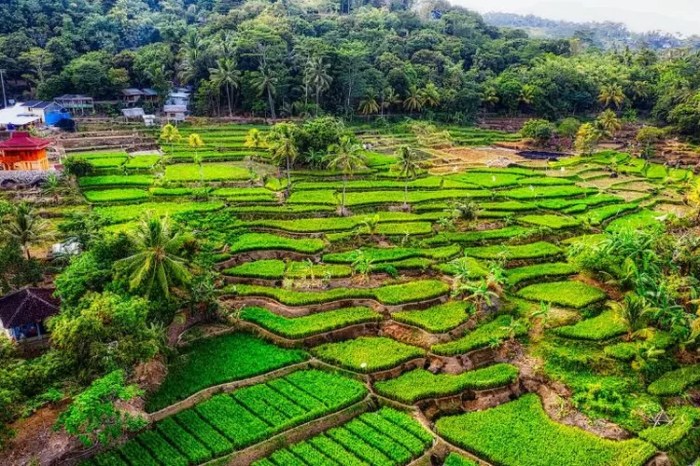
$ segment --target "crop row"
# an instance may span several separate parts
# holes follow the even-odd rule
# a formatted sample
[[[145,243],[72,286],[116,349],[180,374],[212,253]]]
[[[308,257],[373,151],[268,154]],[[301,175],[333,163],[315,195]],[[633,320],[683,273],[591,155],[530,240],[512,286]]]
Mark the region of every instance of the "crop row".
[[[432,437],[420,424],[408,415],[390,408],[384,408],[378,411],[364,414],[339,427],[334,428],[307,440],[276,451],[268,457],[252,463],[256,466],[311,466],[340,464],[349,466],[356,465],[396,466],[405,465],[422,454],[432,444]]]
[[[325,277],[336,278],[349,277],[352,273],[352,269],[348,265],[332,264],[317,264],[302,262],[285,262],[281,260],[272,259],[247,262],[224,271],[228,275],[239,277],[250,277],[266,279],[297,278],[321,278]]]
[[[301,424],[339,410],[362,399],[368,391],[360,382],[317,370],[303,370],[268,382],[239,389],[229,394],[216,395],[208,400],[162,421],[116,449],[99,455],[91,462],[98,465],[107,464],[117,466],[127,465],[182,466],[197,464],[233,451],[241,449]]]
[[[278,335],[288,338],[295,339],[302,338],[361,323],[380,321],[381,315],[365,307],[346,308],[294,318],[288,318],[280,316],[266,309],[258,307],[246,307],[241,310],[240,318],[246,321],[253,322]]]
[[[312,349],[313,354],[319,358],[332,364],[336,364],[344,368],[360,372],[369,373],[389,369],[409,360],[425,356],[425,351],[419,348],[399,342],[390,338],[382,337],[360,337],[355,339],[325,344],[317,346]]]
[[[378,393],[392,399],[408,404],[412,404],[422,399],[444,397],[460,393],[466,390],[482,390],[505,386],[514,382],[517,378],[519,373],[518,368],[509,364],[496,364],[485,368],[468,371],[458,374],[435,374],[423,369],[417,369],[403,374],[397,378],[374,383]]]
[[[426,300],[445,295],[449,292],[449,287],[446,283],[436,280],[420,280],[401,284],[387,285],[375,288],[335,288],[327,290],[313,291],[300,291],[269,287],[250,285],[237,285],[232,291],[241,296],[263,296],[272,298],[285,305],[298,306],[324,303],[338,300],[351,299],[375,299],[384,305],[395,305]]]

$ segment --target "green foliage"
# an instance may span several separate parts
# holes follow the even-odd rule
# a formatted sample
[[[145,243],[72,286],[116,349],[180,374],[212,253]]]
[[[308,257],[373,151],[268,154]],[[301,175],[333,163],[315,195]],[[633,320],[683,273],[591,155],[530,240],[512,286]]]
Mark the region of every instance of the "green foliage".
[[[438,305],[424,310],[396,312],[392,314],[392,319],[422,328],[432,333],[443,333],[449,331],[467,321],[470,316],[473,312],[473,308],[466,301],[452,301],[447,303]]]
[[[562,251],[559,247],[547,242],[536,242],[530,244],[511,246],[499,245],[493,246],[475,247],[465,248],[464,252],[466,256],[482,259],[500,259],[511,260],[534,259],[560,255]]]
[[[660,396],[669,396],[682,394],[688,388],[700,382],[700,365],[690,365],[667,373],[663,375],[648,386],[649,393]]]
[[[246,168],[230,164],[222,163],[210,163],[201,165],[201,171],[199,166],[195,164],[182,164],[168,165],[165,170],[164,180],[172,182],[189,182],[202,180],[207,181],[241,181],[250,179],[250,173]]]
[[[252,463],[255,466],[269,466],[273,464],[297,464],[300,458],[304,464],[326,464],[331,459],[349,465],[372,464],[390,466],[404,465],[416,458],[430,446],[429,435],[420,424],[407,414],[388,408],[384,408],[376,412],[366,413],[338,427],[329,430],[320,435],[277,451],[265,458]],[[416,436],[416,432],[423,432],[421,436]]]
[[[595,317],[581,321],[574,325],[556,328],[554,332],[563,337],[577,339],[600,341],[609,339],[622,334],[628,331],[628,327],[624,321],[614,312],[608,310]]]
[[[155,356],[160,350],[162,342],[162,330],[148,322],[149,303],[139,298],[127,298],[108,292],[100,294],[90,293],[83,297],[76,307],[65,309],[50,321],[53,347],[73,365],[77,374],[86,379],[95,374],[99,374],[118,369],[126,369],[138,362],[147,360]]]
[[[361,337],[341,342],[324,344],[313,348],[313,354],[323,360],[359,372],[369,373],[392,368],[403,362],[424,356],[426,352],[419,348],[398,342],[392,339],[383,337]]]
[[[523,137],[532,139],[539,145],[546,145],[552,137],[554,133],[554,125],[547,120],[539,119],[532,119],[525,122],[520,132]]]
[[[305,360],[308,356],[303,351],[283,349],[245,333],[234,333],[211,338],[197,340],[191,344],[169,364],[167,377],[156,392],[148,395],[146,407],[149,412],[164,408],[210,386],[258,375]]]
[[[482,324],[475,329],[467,333],[462,337],[447,343],[438,344],[433,346],[430,350],[437,355],[450,356],[464,354],[474,350],[498,344],[508,338],[526,334],[526,328],[523,322],[519,321],[508,315],[502,315],[490,322]]]
[[[518,218],[518,221],[528,224],[555,229],[573,228],[580,225],[580,221],[570,217],[555,215],[527,215]]]
[[[606,298],[606,293],[597,288],[578,281],[567,281],[563,282],[543,283],[531,285],[520,290],[517,294],[526,299],[533,301],[557,304],[578,309],[600,302]]]
[[[108,203],[117,202],[138,201],[148,199],[148,192],[138,189],[111,189],[107,190],[97,190],[85,191],[84,195],[87,201],[93,203]]]
[[[258,250],[288,250],[303,253],[313,254],[323,250],[324,244],[322,240],[312,238],[304,239],[296,239],[264,233],[247,233],[236,238],[230,245],[230,249],[232,253],[237,253]]]
[[[451,442],[476,453],[491,462],[508,466],[526,464],[534,466],[538,465],[565,464],[572,466],[612,465],[641,466],[656,452],[650,444],[637,439],[620,441],[607,440],[577,428],[559,424],[550,419],[542,407],[539,398],[534,394],[527,394],[519,399],[488,410],[440,418],[436,424],[437,431]]]
[[[386,305],[391,305],[428,300],[446,294],[449,290],[449,286],[443,282],[435,280],[420,280],[411,282],[374,288],[336,288],[319,291],[299,291],[251,285],[237,285],[233,291],[242,296],[267,296],[275,299],[286,305],[295,306],[308,305],[347,299],[373,298]]]
[[[61,414],[57,420],[56,427],[64,430],[69,434],[75,436],[86,446],[90,446],[96,443],[106,444],[122,435],[123,433],[140,429],[148,422],[144,419],[133,415],[119,409],[114,404],[119,401],[128,401],[141,394],[141,392],[136,385],[126,385],[124,371],[116,370],[93,382],[85,391],[74,397],[73,401],[66,411]]]
[[[510,269],[506,272],[508,285],[516,286],[520,283],[553,277],[560,277],[572,275],[580,271],[576,266],[568,263],[544,263],[542,264],[537,264]]]
[[[451,374],[437,374],[421,369],[417,369],[403,374],[397,378],[375,383],[375,387],[379,394],[407,404],[412,404],[420,400],[430,398],[439,398],[453,395],[468,390],[482,390],[505,386],[513,382],[517,379],[519,372],[516,367],[508,364],[496,364],[489,367],[467,371],[457,375]]]
[[[280,316],[266,309],[258,307],[246,307],[241,310],[239,317],[243,320],[255,323],[274,333],[287,338],[298,339],[361,323],[381,321],[381,315],[368,308],[362,307],[346,308],[308,315],[303,317],[289,318]]]

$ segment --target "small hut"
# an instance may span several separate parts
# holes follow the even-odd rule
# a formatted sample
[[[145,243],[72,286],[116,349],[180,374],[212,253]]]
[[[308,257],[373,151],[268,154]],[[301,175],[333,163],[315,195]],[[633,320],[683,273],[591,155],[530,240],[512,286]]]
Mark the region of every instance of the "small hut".
[[[0,330],[4,331],[11,340],[18,341],[27,341],[41,339],[47,335],[46,320],[59,312],[60,303],[53,295],[53,290],[42,288],[25,288],[0,298]]]
[[[19,131],[11,133],[11,138],[0,142],[0,170],[11,171],[21,171],[48,170],[50,166],[47,154],[47,149],[53,142],[49,140],[30,136],[28,132]]]

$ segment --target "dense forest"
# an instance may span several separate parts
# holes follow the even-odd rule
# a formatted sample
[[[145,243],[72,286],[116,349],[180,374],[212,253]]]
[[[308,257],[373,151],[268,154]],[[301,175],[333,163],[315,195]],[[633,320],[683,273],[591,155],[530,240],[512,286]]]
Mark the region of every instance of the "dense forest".
[[[599,22],[578,22],[548,19],[533,15],[523,15],[511,13],[491,12],[483,15],[485,21],[492,26],[522,29],[537,37],[556,38],[576,38],[590,45],[604,49],[609,49],[629,47],[636,48],[648,48],[659,50],[687,47],[697,49],[700,44],[700,38],[696,35],[684,38],[677,35],[661,31],[651,31],[640,33],[630,31],[625,24],[611,21]]]
[[[195,91],[194,114],[207,115],[251,113],[285,116],[314,115],[323,112],[341,115],[426,114],[432,118],[456,122],[471,121],[480,110],[510,114],[523,113],[552,119],[596,113],[606,106],[614,107],[630,118],[651,116],[660,126],[673,125],[682,133],[696,135],[700,121],[700,56],[688,48],[661,55],[648,48],[604,51],[593,43],[575,39],[534,39],[524,31],[488,26],[480,15],[444,2],[427,2],[414,7],[404,2],[365,6],[358,2],[286,1],[174,0],[60,1],[12,0],[0,6],[0,67],[6,69],[12,94],[50,98],[65,93],[88,93],[99,99],[116,99],[124,86],[153,87],[164,95],[172,84],[191,85]]]

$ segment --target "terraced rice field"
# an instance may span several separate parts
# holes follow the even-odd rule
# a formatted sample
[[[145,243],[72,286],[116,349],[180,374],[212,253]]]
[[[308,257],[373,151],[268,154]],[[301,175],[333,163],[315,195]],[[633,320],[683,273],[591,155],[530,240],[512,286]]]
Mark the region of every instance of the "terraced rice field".
[[[633,158],[623,161],[615,184],[593,185],[584,173],[599,175],[606,158],[570,158],[547,167],[537,164],[499,169],[483,167],[442,176],[424,173],[407,182],[392,175],[393,147],[404,142],[418,143],[410,135],[360,129],[362,140],[376,142],[373,164],[347,182],[346,216],[338,215],[342,183],[336,173],[295,170],[289,194],[274,176],[276,168],[266,164],[265,147],[254,150],[243,145],[248,127],[196,128],[206,143],[202,168],[193,163],[193,152],[183,143],[162,146],[169,159],[128,157],[124,154],[76,155],[96,162],[97,173],[79,180],[86,199],[111,231],[126,231],[146,212],[167,215],[206,244],[219,275],[216,292],[228,315],[215,337],[206,323],[184,333],[186,344],[171,358],[166,380],[145,399],[152,423],[132,438],[85,461],[90,466],[199,465],[216,459],[216,464],[271,466],[308,466],[429,464],[431,455],[448,466],[490,464],[502,466],[641,466],[660,451],[675,455],[694,445],[696,418],[679,422],[673,441],[665,441],[670,433],[649,425],[638,412],[645,406],[659,404],[700,383],[698,366],[667,372],[647,387],[636,375],[639,348],[670,346],[661,333],[645,340],[617,317],[611,300],[622,299],[616,287],[584,275],[575,259],[576,243],[596,244],[607,232],[653,228],[661,222],[651,195],[632,202],[622,193],[641,184],[678,188],[690,174],[658,167],[642,172]],[[534,375],[568,386],[572,396],[565,408],[622,425],[628,432],[626,440],[604,438],[588,423],[575,424],[528,391],[523,379]],[[464,145],[485,145],[517,136],[461,129],[454,139]],[[616,390],[615,411],[600,411],[600,407],[613,386]],[[467,218],[458,214],[463,203],[476,203],[476,214]],[[533,370],[533,357],[546,361]],[[257,160],[252,170],[247,157]]]

